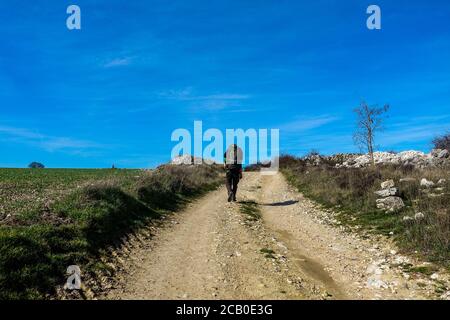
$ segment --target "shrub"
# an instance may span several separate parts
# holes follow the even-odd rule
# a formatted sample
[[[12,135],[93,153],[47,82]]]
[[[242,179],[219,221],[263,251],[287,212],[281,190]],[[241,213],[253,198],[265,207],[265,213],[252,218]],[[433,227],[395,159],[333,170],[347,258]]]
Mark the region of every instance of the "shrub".
[[[34,169],[39,168],[41,169],[46,167],[41,163],[37,162],[33,162],[29,164],[28,167]]]
[[[450,133],[448,133],[441,136],[436,137],[432,142],[435,148],[438,149],[446,149],[450,151]]]

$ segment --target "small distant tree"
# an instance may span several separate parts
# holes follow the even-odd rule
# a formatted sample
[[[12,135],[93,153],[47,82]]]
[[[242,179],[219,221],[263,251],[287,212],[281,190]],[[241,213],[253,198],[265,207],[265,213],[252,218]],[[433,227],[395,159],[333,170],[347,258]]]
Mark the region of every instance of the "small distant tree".
[[[440,136],[439,136],[433,139],[432,143],[433,143],[435,149],[446,149],[450,151],[450,132]]]
[[[315,157],[320,156],[320,152],[319,151],[315,149],[311,149],[307,155],[305,156],[308,157]]]
[[[366,149],[370,157],[371,162],[372,166],[375,166],[374,155],[374,138],[376,132],[382,129],[383,120],[384,120],[383,116],[389,109],[389,105],[385,105],[384,107],[380,108],[376,106],[370,106],[366,103],[362,102],[359,107],[355,108],[354,111],[357,116],[357,129],[353,136],[355,144],[356,144],[362,149]]]
[[[28,167],[33,169],[40,168],[45,168],[45,166],[41,163],[37,162],[33,162],[29,164]]]

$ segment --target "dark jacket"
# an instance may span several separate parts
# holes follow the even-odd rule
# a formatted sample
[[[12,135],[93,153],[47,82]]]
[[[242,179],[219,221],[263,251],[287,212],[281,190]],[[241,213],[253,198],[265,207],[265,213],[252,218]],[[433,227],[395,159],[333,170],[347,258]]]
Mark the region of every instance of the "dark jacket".
[[[231,145],[224,154],[224,161],[225,167],[227,171],[231,171],[239,173],[242,173],[242,164],[243,158],[242,149],[238,147],[235,145]]]

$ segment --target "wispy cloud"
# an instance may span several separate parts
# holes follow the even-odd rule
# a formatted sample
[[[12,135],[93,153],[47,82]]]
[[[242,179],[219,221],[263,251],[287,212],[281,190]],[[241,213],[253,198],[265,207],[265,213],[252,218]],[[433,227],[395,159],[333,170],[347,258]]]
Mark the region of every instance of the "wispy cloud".
[[[357,152],[358,150],[353,143],[352,136],[351,134],[339,133],[340,134],[332,133],[324,133],[322,134],[311,134],[303,135],[295,139],[290,139],[282,144],[284,152],[298,154],[305,154],[314,149],[322,154],[330,154],[342,152]]]
[[[340,133],[339,136],[332,130],[333,126],[326,126],[340,119],[336,116],[327,114],[323,115],[313,116],[306,116],[300,117],[292,121],[279,125],[281,142],[281,151],[284,152],[298,154],[304,154],[313,149],[320,151],[322,153],[328,153],[337,152],[336,147],[342,148],[350,140],[347,136]],[[344,151],[348,151],[347,147]]]
[[[126,66],[131,64],[133,58],[131,57],[126,57],[122,58],[116,58],[109,61],[103,64],[103,67],[106,68],[111,68],[115,67]]]
[[[200,94],[196,94],[192,87],[187,87],[180,90],[172,90],[161,92],[158,94],[160,98],[173,100],[191,102],[194,109],[198,109],[214,111],[226,109],[227,107],[234,106],[240,106],[240,102],[248,99],[252,97],[248,94],[228,93],[218,93],[202,95]]]
[[[73,139],[74,138],[60,137],[49,137],[40,143],[43,147],[43,148],[49,151],[55,151],[65,149],[79,149],[77,150],[85,149],[89,149],[102,147],[98,144],[90,141]]]
[[[450,118],[450,114],[440,114],[442,115],[421,116],[417,117],[405,118],[394,118],[389,125],[389,128],[413,128],[418,126],[429,125],[444,124],[449,123]]]
[[[35,132],[33,132],[27,129],[13,127],[7,126],[1,126],[0,124],[0,133],[5,133],[9,135],[26,139],[34,140],[43,139],[44,137],[43,135]]]
[[[249,95],[239,94],[232,94],[227,93],[223,94],[218,94],[202,96],[193,97],[190,99],[195,100],[240,100],[249,99],[250,97]]]
[[[300,118],[291,122],[285,123],[279,126],[280,131],[287,133],[291,133],[305,131],[317,128],[338,120],[338,118],[334,116],[328,115],[324,115],[320,116],[307,118]]]
[[[188,87],[181,89],[177,90],[173,90],[173,89],[165,91],[159,92],[156,94],[161,98],[179,100],[184,100],[187,98],[192,96],[193,91],[192,87]]]
[[[297,120],[280,126],[283,142],[283,151],[304,154],[313,148],[325,154],[329,154],[343,152],[356,152],[361,151],[354,144],[352,137],[354,127],[344,125],[337,127],[333,124],[330,128],[326,125],[339,119],[332,116],[325,115],[312,118],[306,118]],[[432,147],[431,142],[434,137],[449,131],[450,129],[449,121],[450,115],[433,115],[427,116],[413,117],[409,119],[405,118],[391,118],[385,124],[385,130],[375,134],[375,142],[377,150],[391,150],[404,151],[412,148],[426,152]]]
[[[86,151],[95,149],[104,148],[104,146],[91,141],[77,139],[66,137],[51,136],[35,132],[29,129],[20,128],[0,125],[0,134],[6,135],[9,139],[19,143],[29,144],[45,150],[49,152],[60,151],[64,151],[78,154],[82,154]]]
[[[131,167],[148,168],[153,167],[161,163],[164,163],[170,161],[170,155],[166,154],[130,154],[125,158],[116,159],[114,163],[120,167],[125,166],[123,167],[128,167],[133,166]]]
[[[376,137],[376,142],[385,147],[400,147],[403,145],[410,145],[416,143],[422,142],[422,145],[431,145],[431,140],[438,135],[442,134],[450,130],[449,120],[450,116],[449,114],[442,114],[438,115],[423,116],[407,118],[397,118],[389,119],[385,126],[385,130]]]
[[[188,87],[180,90],[171,90],[159,93],[160,97],[171,99],[188,101],[205,100],[238,100],[249,99],[251,95],[244,94],[228,93],[224,93],[205,95],[196,95],[192,87]]]
[[[422,141],[428,141],[431,145],[431,140],[438,135],[442,134],[449,130],[450,130],[450,125],[446,124],[424,124],[426,125],[412,126],[407,126],[397,127],[396,129],[387,131],[380,134],[379,139],[376,139],[377,143],[387,146],[393,146],[400,145],[404,143],[412,143]]]

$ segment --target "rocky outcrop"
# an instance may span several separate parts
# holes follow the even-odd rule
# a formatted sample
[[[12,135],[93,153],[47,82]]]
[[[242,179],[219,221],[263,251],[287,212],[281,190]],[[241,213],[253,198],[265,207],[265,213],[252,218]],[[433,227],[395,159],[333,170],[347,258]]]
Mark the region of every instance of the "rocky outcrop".
[[[440,197],[445,195],[445,190],[446,180],[442,178],[438,180],[437,184],[432,181],[425,178],[421,178],[420,185],[422,189],[422,191],[430,197]]]
[[[386,181],[385,181],[381,183],[381,188],[384,189],[393,188],[395,186],[395,182],[391,179]]]
[[[375,191],[375,194],[383,198],[381,198],[376,200],[376,204],[377,208],[386,211],[390,212],[394,212],[399,210],[405,206],[402,199],[396,195],[398,194],[398,190],[395,186],[394,180],[388,180],[381,183],[381,190]]]
[[[398,194],[398,192],[397,188],[389,188],[381,190],[375,192],[375,194],[381,197],[383,197],[394,196]]]
[[[450,163],[450,155],[448,150],[434,149],[428,154],[418,151],[404,151],[399,153],[383,152],[374,152],[374,158],[375,164],[397,164],[406,166],[409,165],[416,167],[423,168],[431,166],[439,166]],[[371,163],[370,155],[366,154],[349,157],[346,161],[336,163],[336,167],[348,167],[359,168],[369,166]]]
[[[183,164],[188,165],[193,163],[193,156],[189,155],[181,155],[183,156],[178,156],[172,159],[171,164],[175,165],[179,165]]]
[[[178,156],[172,159],[171,164],[174,165],[188,165],[205,164],[203,163],[210,164],[214,164],[214,161],[200,158],[201,157],[195,157],[191,155],[181,155],[183,156]]]
[[[432,155],[432,157],[440,159],[444,159],[449,158],[450,155],[448,150],[444,149],[433,149],[430,154]]]
[[[408,223],[418,223],[424,219],[425,219],[425,214],[421,212],[417,212],[419,213],[415,213],[413,217],[411,216],[405,216],[402,218],[403,222]]]
[[[407,223],[411,222],[415,221],[413,220],[415,219],[410,216],[405,216],[402,218],[403,222]]]
[[[415,214],[414,217],[415,220],[421,220],[425,218],[425,217],[424,213],[420,212],[419,212]]]
[[[422,187],[429,188],[435,187],[433,186],[435,185],[433,181],[427,180],[426,178],[422,178],[420,182],[420,186]]]
[[[389,197],[378,199],[376,200],[376,204],[378,209],[382,209],[382,210],[390,212],[394,212],[399,210],[405,206],[402,199],[400,197],[394,196],[387,196]]]

